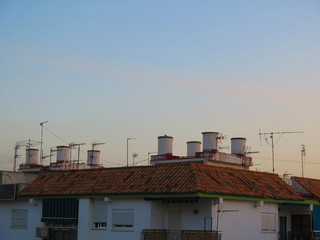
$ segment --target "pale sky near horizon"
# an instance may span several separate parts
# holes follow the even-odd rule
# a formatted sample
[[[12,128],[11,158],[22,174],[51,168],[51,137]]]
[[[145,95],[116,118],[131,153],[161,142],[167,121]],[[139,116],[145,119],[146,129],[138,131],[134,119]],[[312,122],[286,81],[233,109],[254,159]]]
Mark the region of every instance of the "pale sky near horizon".
[[[174,137],[173,154],[186,156],[186,141],[202,139],[201,131],[218,131],[229,137],[221,143],[225,147],[230,146],[230,137],[245,137],[251,150],[260,152],[252,155],[254,163],[253,170],[272,172],[271,147],[263,140],[259,141],[259,132],[275,132],[304,131],[304,134],[283,134],[275,146],[276,172],[301,176],[301,143],[306,145],[304,176],[320,179],[320,149],[319,145],[320,127],[320,2],[316,0],[300,1],[296,0],[192,1],[61,1],[30,1],[1,0],[0,8],[0,169],[12,170],[15,142],[30,139],[40,141],[40,122],[46,121],[44,132],[44,154],[48,155],[50,147],[72,143],[88,143],[82,147],[81,160],[86,161],[86,152],[94,141],[107,143],[98,147],[101,152],[101,162],[105,167],[126,166],[126,137],[134,137],[138,139],[130,141],[130,157],[133,152],[139,153],[136,161],[144,161],[150,152],[157,151],[157,137],[166,134]],[[25,162],[25,151],[21,148],[19,163]]]

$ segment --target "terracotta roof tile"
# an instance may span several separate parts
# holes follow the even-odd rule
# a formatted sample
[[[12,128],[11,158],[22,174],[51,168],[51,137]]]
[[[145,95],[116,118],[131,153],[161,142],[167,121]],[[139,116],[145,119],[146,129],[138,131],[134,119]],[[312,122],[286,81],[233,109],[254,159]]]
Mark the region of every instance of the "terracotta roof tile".
[[[320,199],[320,180],[316,179],[307,178],[295,177],[294,178],[295,182],[296,181],[309,192],[313,195],[318,199]]]
[[[172,194],[195,193],[206,193],[266,198],[281,199],[296,199],[302,200],[299,194],[283,181],[277,175],[273,174],[211,166],[195,163],[190,163],[186,164],[166,164],[154,166],[149,166],[97,169],[44,172],[31,184],[24,188],[19,195],[26,197],[46,196],[95,195],[150,194]]]

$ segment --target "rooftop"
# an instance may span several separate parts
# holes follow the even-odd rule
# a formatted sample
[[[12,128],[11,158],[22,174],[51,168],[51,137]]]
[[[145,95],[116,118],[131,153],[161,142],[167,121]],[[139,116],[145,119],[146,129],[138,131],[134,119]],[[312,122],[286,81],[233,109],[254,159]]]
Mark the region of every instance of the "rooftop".
[[[306,178],[298,177],[294,177],[294,180],[297,182],[305,189],[315,197],[318,199],[320,199],[320,180],[316,179]]]
[[[258,198],[268,198],[282,200],[304,200],[301,196],[275,174],[258,172],[206,165],[197,163],[187,163],[183,164],[165,164],[153,166],[124,167],[120,168],[93,169],[64,171],[42,172],[34,182],[22,190],[19,195],[23,197],[77,196],[100,195],[108,196],[117,195],[131,195],[142,194],[146,195],[157,194],[180,194],[201,193],[225,195],[253,197]]]

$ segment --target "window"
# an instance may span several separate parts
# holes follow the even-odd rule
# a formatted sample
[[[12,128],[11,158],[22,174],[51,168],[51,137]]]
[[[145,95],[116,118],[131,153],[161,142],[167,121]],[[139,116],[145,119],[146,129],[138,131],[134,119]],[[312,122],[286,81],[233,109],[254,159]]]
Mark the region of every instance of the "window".
[[[11,212],[11,228],[22,229],[26,229],[27,227],[27,222],[28,210],[26,209],[12,209]]]
[[[132,209],[113,209],[112,213],[113,229],[117,230],[118,229],[129,230],[133,228],[134,222],[134,210]]]
[[[78,209],[79,203],[78,199],[43,199],[42,204],[42,216],[41,221],[46,223],[50,222],[63,223],[77,223],[78,221]]]
[[[95,201],[93,204],[93,229],[107,229],[107,203],[103,201]]]
[[[275,233],[276,231],[276,213],[262,213],[261,224],[261,230],[262,232],[266,232]]]

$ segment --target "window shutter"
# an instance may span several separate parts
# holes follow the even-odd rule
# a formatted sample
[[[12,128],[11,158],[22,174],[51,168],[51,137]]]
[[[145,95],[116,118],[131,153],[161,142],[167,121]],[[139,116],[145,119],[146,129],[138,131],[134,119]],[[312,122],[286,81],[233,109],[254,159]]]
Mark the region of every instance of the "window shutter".
[[[107,222],[107,203],[103,201],[95,201],[93,207],[93,222]]]
[[[134,214],[133,210],[132,210],[114,209],[112,213],[113,221],[113,225],[131,226],[132,228],[134,221]]]
[[[276,214],[274,213],[262,213],[261,224],[261,231],[268,232],[275,232],[276,230]]]
[[[11,214],[11,227],[14,228],[27,228],[27,224],[28,210],[26,209],[12,209]]]

